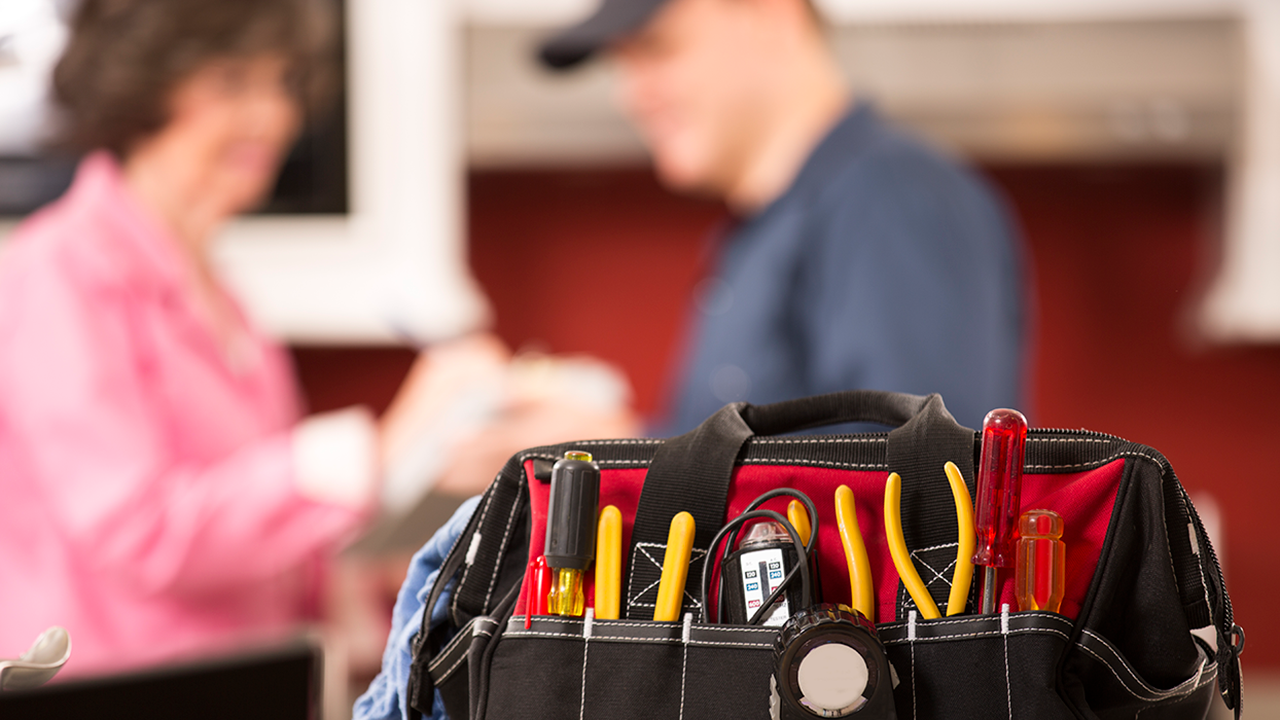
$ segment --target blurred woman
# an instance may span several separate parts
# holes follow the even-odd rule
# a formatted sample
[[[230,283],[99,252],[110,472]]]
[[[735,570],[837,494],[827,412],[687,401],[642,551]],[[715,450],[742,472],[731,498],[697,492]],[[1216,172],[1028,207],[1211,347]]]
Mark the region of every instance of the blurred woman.
[[[20,225],[0,261],[0,656],[19,654],[45,626],[64,625],[74,641],[68,672],[112,671],[252,639],[277,637],[315,615],[324,557],[361,525],[372,508],[386,439],[412,436],[402,420],[375,421],[359,409],[302,419],[291,366],[282,348],[255,329],[213,273],[209,244],[226,221],[261,202],[270,190],[324,69],[327,15],[308,0],[81,0],[65,54],[55,72],[55,95],[65,112],[67,141],[87,153],[67,194]],[[414,392],[402,388],[393,417],[413,417]]]

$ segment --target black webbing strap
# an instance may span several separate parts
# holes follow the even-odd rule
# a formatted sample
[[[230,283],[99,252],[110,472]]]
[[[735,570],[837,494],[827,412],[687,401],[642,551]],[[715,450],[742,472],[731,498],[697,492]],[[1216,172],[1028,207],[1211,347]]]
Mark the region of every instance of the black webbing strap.
[[[670,439],[657,451],[646,475],[636,515],[629,556],[630,578],[624,581],[627,618],[649,619],[661,573],[662,549],[666,544],[671,518],[681,510],[692,513],[696,527],[694,549],[705,551],[722,523],[734,465],[744,443],[754,434],[770,435],[847,422],[871,422],[900,427],[906,433],[890,436],[890,448],[899,445],[903,457],[932,448],[924,443],[942,443],[919,467],[929,467],[937,456],[937,475],[942,477],[940,501],[916,498],[936,489],[916,464],[898,471],[904,476],[903,509],[911,517],[933,511],[938,501],[950,520],[949,541],[954,549],[956,529],[954,507],[942,467],[944,460],[955,460],[971,483],[973,475],[973,431],[960,428],[946,411],[939,395],[921,396],[875,391],[848,391],[758,406],[738,402],[724,407],[692,432]],[[697,551],[690,567],[690,578],[702,570]],[[931,538],[946,530],[929,528],[922,537]],[[967,441],[966,452],[958,452],[961,436]],[[930,547],[912,543],[913,535],[907,535],[909,548]],[[941,590],[944,601],[948,589]]]
[[[975,497],[975,432],[958,424],[945,408],[941,396],[935,394],[928,397],[921,411],[900,427],[890,432],[886,457],[889,470],[898,473],[902,479],[901,515],[904,539],[920,574],[935,602],[944,613],[950,590],[951,566],[955,559],[958,536],[958,525],[954,501],[944,467],[947,461],[955,462],[966,481],[971,497]],[[900,607],[907,601],[907,593],[900,587]]]
[[[430,623],[431,612],[448,582],[463,564],[466,553],[458,547],[470,543],[480,513],[476,513],[454,548],[450,552],[440,570],[438,578],[427,599],[421,625],[412,647],[413,657],[406,691],[410,718],[416,720],[431,713],[434,701],[434,686],[431,681],[428,665],[441,647],[431,632]]]
[[[773,435],[794,432],[820,426],[853,422],[876,423],[892,427],[902,426],[923,410],[931,397],[878,391],[846,391],[757,406],[743,404],[742,415],[756,435]]]
[[[753,433],[741,415],[742,402],[723,407],[691,432],[667,440],[656,454],[647,471],[635,519],[631,544],[630,577],[624,580],[626,617],[651,620],[653,603],[661,573],[662,547],[666,545],[671,519],[680,512],[688,511],[696,522],[693,548],[705,550],[718,532],[724,516],[726,499],[735,461],[743,444]],[[701,570],[701,563],[691,564],[689,577],[699,577]]]
[[[1242,684],[1240,654],[1243,649],[1243,629],[1235,624],[1232,604],[1223,578],[1221,565],[1202,521],[1185,489],[1177,479],[1170,464],[1160,454],[1147,450],[1161,460],[1166,509],[1171,505],[1180,511],[1180,519],[1185,518],[1193,530],[1186,539],[1186,548],[1190,546],[1192,533],[1198,548],[1193,552],[1181,549],[1182,543],[1175,545],[1174,538],[1182,534],[1175,531],[1169,532],[1170,546],[1190,627],[1197,628],[1211,623],[1215,628],[1218,642],[1217,660],[1219,690],[1226,706],[1234,711],[1234,717],[1238,720],[1242,714]],[[1197,564],[1194,575],[1184,568],[1187,558],[1178,556],[1182,553],[1192,557]],[[1200,588],[1185,589],[1187,575],[1201,583]],[[1166,520],[1167,528],[1177,528],[1181,525]],[[1188,603],[1188,597],[1196,599]],[[1174,491],[1171,499],[1169,489]]]
[[[1178,585],[1179,594],[1190,627],[1194,629],[1212,625],[1216,627],[1206,592],[1207,584],[1202,570],[1200,554],[1208,549],[1192,549],[1192,538],[1196,531],[1190,516],[1189,501],[1170,463],[1159,455],[1155,455],[1163,461],[1159,463],[1161,474],[1160,480],[1166,519],[1168,543]]]
[[[478,532],[481,537],[475,558],[476,564],[482,569],[486,584],[499,573],[503,547],[494,544],[501,541],[502,533],[494,532],[484,533],[481,526],[486,517],[507,515],[510,507],[527,501],[523,488],[522,469],[513,457],[487,491],[458,539],[447,555],[426,601],[422,621],[412,647],[412,659],[407,696],[410,717],[415,720],[431,713],[434,701],[434,690],[428,666],[443,647],[444,627],[433,629],[430,624],[432,612],[445,589],[466,563],[471,545]],[[478,609],[470,615],[479,615],[490,610],[478,601],[466,607]],[[492,514],[486,511],[495,505],[502,509]],[[462,587],[456,587],[455,600],[462,591]],[[450,622],[459,619],[451,615]],[[465,625],[462,621],[455,627]]]

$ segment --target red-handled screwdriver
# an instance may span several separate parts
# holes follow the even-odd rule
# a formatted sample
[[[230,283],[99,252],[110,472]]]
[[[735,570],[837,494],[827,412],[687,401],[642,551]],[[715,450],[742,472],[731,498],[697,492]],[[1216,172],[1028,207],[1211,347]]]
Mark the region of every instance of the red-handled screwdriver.
[[[545,556],[539,555],[529,563],[528,570],[526,604],[525,629],[530,629],[533,615],[549,615],[549,596],[552,586],[552,570],[546,561]]]
[[[1027,425],[1025,418],[1020,412],[1010,409],[994,409],[984,419],[977,487],[976,518],[977,549],[972,563],[983,567],[983,584],[980,604],[981,612],[987,614],[995,612],[997,569],[1013,567],[1016,559],[1016,533],[1020,510],[1020,497]]]

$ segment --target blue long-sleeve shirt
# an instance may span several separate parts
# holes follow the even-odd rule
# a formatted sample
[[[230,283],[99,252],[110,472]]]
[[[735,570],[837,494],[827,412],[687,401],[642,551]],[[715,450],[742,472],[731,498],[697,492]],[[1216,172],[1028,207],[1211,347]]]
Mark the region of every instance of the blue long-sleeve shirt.
[[[1020,407],[1023,378],[1023,301],[1020,250],[1006,212],[992,190],[973,172],[883,121],[870,104],[856,105],[818,145],[784,194],[730,231],[723,243],[713,275],[700,286],[684,363],[669,403],[671,412],[663,434],[686,433],[726,403],[745,399],[756,404],[850,389],[877,389],[922,394],[940,392],[953,416],[963,425],[978,428],[986,412],[994,407]]]

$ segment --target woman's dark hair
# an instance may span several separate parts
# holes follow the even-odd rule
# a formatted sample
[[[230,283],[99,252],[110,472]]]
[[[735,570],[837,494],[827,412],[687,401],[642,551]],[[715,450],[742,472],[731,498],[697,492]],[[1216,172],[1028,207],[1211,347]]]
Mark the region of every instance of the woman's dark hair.
[[[72,19],[69,42],[53,74],[54,95],[64,114],[63,145],[81,152],[105,147],[121,157],[135,141],[159,129],[167,122],[169,97],[177,85],[206,62],[219,58],[275,53],[289,57],[300,101],[313,109],[326,100],[332,75],[333,11],[327,0],[80,0]]]

